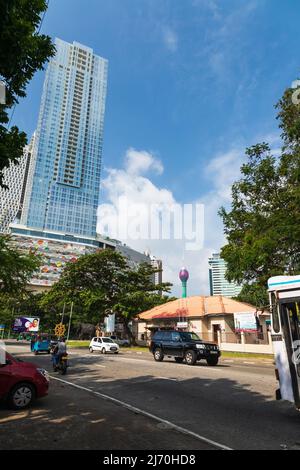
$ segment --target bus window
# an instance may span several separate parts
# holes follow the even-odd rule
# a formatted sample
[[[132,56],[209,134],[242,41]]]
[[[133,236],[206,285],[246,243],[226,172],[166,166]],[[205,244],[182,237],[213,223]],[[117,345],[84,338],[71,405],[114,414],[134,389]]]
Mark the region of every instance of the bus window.
[[[287,308],[289,316],[290,330],[293,344],[293,348],[295,351],[295,346],[297,346],[297,341],[299,344],[300,336],[300,303],[296,302],[287,305]],[[299,362],[298,362],[296,367],[298,376],[300,377],[300,371]]]
[[[272,322],[274,333],[279,333],[280,331],[280,326],[279,317],[278,306],[276,297],[275,293],[272,292],[271,295],[271,306],[272,318]]]

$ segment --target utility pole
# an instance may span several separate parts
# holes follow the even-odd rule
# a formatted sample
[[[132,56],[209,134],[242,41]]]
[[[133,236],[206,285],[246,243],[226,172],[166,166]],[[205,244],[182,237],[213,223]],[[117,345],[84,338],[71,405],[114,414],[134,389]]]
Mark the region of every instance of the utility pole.
[[[67,342],[69,341],[69,337],[71,324],[73,309],[73,302],[71,302],[71,307],[69,321],[68,329],[67,338]]]
[[[63,324],[64,317],[65,311],[65,305],[66,305],[64,301],[63,310],[61,322]]]
[[[9,329],[7,339],[10,339],[11,325],[9,325]],[[12,322],[14,318],[14,306],[12,309]]]

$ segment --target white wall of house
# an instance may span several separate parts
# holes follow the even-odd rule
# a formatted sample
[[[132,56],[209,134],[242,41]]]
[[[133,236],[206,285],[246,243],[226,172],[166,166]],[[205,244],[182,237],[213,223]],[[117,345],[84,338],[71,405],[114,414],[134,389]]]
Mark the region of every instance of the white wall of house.
[[[221,350],[224,351],[248,353],[273,354],[273,348],[271,338],[267,331],[266,319],[270,317],[260,317],[260,322],[263,327],[263,332],[265,337],[269,336],[269,344],[258,344],[252,341],[251,335],[243,334],[240,336],[236,335],[233,329],[233,315],[227,315],[221,316],[213,316],[197,318],[189,318],[189,331],[192,331],[196,333],[205,341],[214,341],[214,325],[218,325],[220,328],[220,332],[218,335],[218,342]],[[150,333],[147,327],[150,323],[159,325],[159,320],[146,322],[139,321],[135,324],[138,342],[142,344],[141,339],[143,334],[144,336],[150,338]]]

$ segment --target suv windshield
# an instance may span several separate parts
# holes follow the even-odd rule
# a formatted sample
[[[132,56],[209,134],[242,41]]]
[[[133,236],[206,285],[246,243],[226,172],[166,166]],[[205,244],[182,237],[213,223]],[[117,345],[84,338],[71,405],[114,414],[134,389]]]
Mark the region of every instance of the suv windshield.
[[[201,339],[196,333],[192,332],[181,332],[180,334],[183,341],[201,341]]]

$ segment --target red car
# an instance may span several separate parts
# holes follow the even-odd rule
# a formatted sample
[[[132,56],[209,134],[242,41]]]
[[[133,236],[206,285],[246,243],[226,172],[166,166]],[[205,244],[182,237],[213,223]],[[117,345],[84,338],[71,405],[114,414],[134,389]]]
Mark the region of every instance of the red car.
[[[0,364],[0,399],[6,401],[12,409],[22,409],[27,407],[32,403],[35,398],[39,398],[47,395],[49,386],[49,378],[47,373],[44,369],[38,368],[32,363],[24,362],[6,353],[6,364]]]

